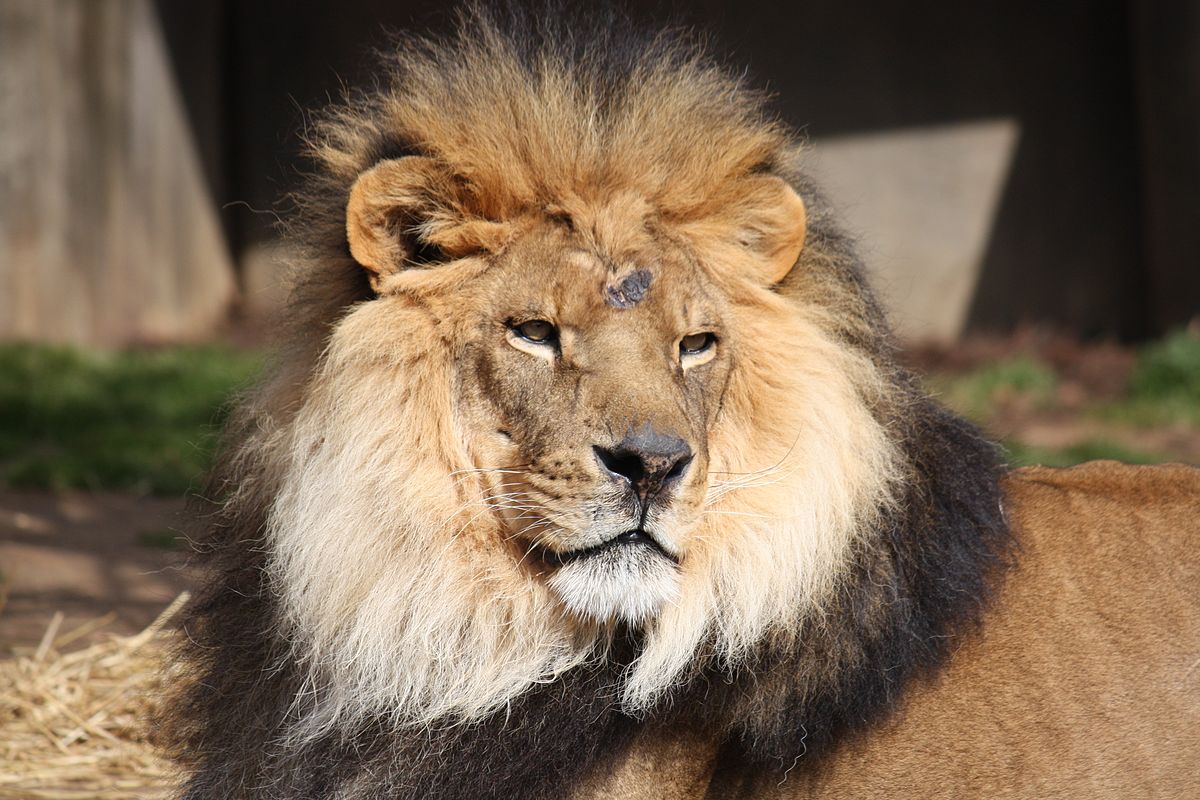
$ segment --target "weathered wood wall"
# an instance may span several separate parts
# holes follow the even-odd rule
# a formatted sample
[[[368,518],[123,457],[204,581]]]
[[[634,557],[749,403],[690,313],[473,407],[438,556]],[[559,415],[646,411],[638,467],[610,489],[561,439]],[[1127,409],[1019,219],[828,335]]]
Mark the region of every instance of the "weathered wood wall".
[[[1155,337],[1200,315],[1200,4],[1195,0],[913,0],[903,3],[856,3],[834,0],[779,3],[772,0],[624,0],[620,4],[650,30],[672,17],[703,31],[734,68],[749,67],[750,82],[776,93],[775,109],[811,141],[810,163],[854,234],[901,331],[908,337],[952,340],[962,333],[1007,333],[1027,324],[1045,325],[1090,336]],[[294,0],[227,1],[224,54],[232,76],[220,103],[233,120],[227,153],[232,204],[227,212],[242,257],[244,284],[253,304],[259,252],[269,253],[275,238],[272,216],[251,210],[272,208],[295,180],[301,108],[320,107],[347,85],[368,87],[377,74],[370,47],[389,41],[383,30],[444,31],[452,19],[445,0],[343,0],[310,13],[296,13]],[[215,0],[160,0],[187,31]]]
[[[697,0],[680,7],[680,20],[712,33],[717,50],[778,94],[777,111],[812,140],[812,159],[862,246],[901,328],[908,336],[952,339],[964,331],[1006,332],[1026,323],[1046,324],[1089,335],[1134,338],[1160,334],[1200,315],[1200,9],[1195,0],[1078,0],[1049,4],[1026,0],[919,0],[866,14],[841,0],[811,0],[785,7],[767,0]],[[348,85],[369,85],[375,65],[370,48],[388,41],[382,30],[446,30],[446,0],[341,0],[298,10],[293,0],[0,0],[0,338],[22,337],[107,344],[204,337],[218,328],[232,302],[236,267],[240,308],[250,316],[279,304],[274,208],[296,181],[302,108],[319,107]],[[623,4],[649,28],[663,23],[661,2],[629,0]]]
[[[191,340],[211,336],[225,320],[236,290],[231,259],[203,175],[151,0],[0,0],[0,338],[24,338],[106,346],[143,342]]]

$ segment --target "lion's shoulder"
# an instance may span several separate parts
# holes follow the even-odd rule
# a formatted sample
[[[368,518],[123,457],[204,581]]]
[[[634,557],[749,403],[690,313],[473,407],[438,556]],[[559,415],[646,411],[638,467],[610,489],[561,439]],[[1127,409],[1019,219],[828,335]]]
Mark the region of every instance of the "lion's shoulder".
[[[1200,785],[1194,766],[1200,756],[1200,592],[1200,469],[1180,465],[1136,466],[1096,462],[1063,470],[1037,467],[1015,470],[1003,478],[1005,511],[1019,545],[1015,568],[1006,577],[978,631],[962,640],[944,673],[935,680],[915,685],[893,718],[841,749],[822,771],[801,778],[779,797],[861,796],[886,797],[1038,796],[1081,797],[1139,796],[1153,786],[1165,796],[1197,796]]]
[[[1011,492],[1036,494],[1039,490],[1105,498],[1117,503],[1176,502],[1194,505],[1200,502],[1200,468],[1184,464],[1134,465],[1107,460],[1099,460],[1065,468],[1034,466],[1017,469],[1008,474],[1005,479],[1006,488]]]
[[[1056,552],[1072,561],[1110,559],[1114,565],[1139,563],[1149,567],[1158,562],[1173,571],[1188,567],[1200,575],[1200,468],[1181,464],[1145,466],[1123,464],[1112,461],[1096,461],[1069,468],[1028,467],[1013,471],[1004,480],[1006,510],[1024,546]]]

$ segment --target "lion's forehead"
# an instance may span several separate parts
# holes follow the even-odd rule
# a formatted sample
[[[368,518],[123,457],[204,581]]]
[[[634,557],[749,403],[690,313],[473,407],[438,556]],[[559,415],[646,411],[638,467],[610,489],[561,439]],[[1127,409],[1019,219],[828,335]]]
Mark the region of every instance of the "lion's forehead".
[[[618,252],[607,252],[596,247],[548,242],[534,242],[526,247],[519,247],[505,260],[495,277],[503,302],[525,313],[541,313],[556,317],[555,322],[569,324],[602,324],[606,320],[625,325],[635,316],[641,326],[656,322],[673,327],[695,323],[691,316],[714,316],[714,290],[703,271],[696,268],[669,244],[651,240]]]
[[[622,310],[638,306],[646,297],[655,279],[652,260],[637,255],[613,258],[604,256],[594,251],[585,249],[571,249],[564,255],[564,265],[567,270],[599,284],[600,288],[599,294],[604,303],[610,307]]]

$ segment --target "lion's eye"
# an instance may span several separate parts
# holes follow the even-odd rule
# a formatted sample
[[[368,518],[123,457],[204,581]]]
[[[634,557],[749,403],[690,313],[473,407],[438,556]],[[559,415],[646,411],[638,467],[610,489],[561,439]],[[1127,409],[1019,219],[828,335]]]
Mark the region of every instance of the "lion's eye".
[[[704,352],[710,349],[717,339],[714,334],[710,332],[703,332],[689,335],[682,338],[679,345],[681,355],[696,355]]]
[[[553,343],[557,337],[557,330],[554,325],[544,320],[531,320],[513,326],[513,330],[524,339],[531,342],[540,344]]]

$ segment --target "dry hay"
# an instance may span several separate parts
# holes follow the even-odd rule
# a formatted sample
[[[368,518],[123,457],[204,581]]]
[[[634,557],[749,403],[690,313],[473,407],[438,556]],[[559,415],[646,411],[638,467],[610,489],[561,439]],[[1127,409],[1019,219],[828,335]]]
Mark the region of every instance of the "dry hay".
[[[171,795],[176,775],[171,763],[156,751],[147,722],[163,692],[162,659],[168,634],[163,627],[187,600],[187,594],[181,595],[145,630],[134,636],[107,635],[95,644],[65,653],[64,648],[89,636],[113,620],[111,614],[60,635],[62,615],[57,613],[35,651],[0,662],[0,800],[118,800],[126,798],[163,798]]]

